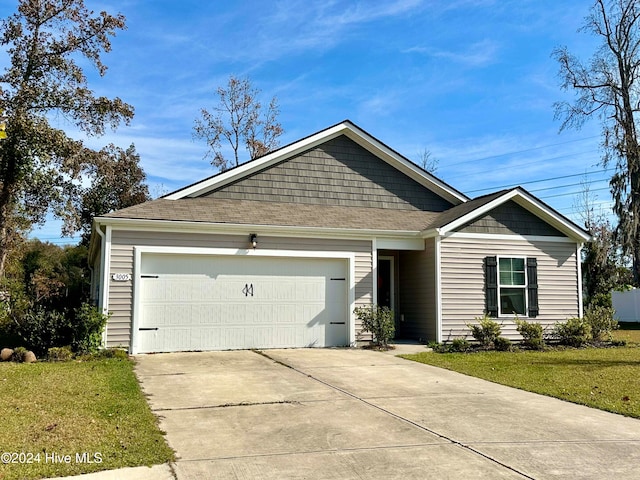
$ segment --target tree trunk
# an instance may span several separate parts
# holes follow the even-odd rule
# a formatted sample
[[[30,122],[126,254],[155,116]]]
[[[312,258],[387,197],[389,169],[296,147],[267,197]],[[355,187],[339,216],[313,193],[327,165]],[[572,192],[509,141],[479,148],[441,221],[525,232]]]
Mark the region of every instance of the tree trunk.
[[[13,232],[10,224],[13,212],[13,204],[15,200],[15,191],[17,180],[17,170],[18,168],[16,158],[10,152],[10,147],[5,145],[3,163],[3,171],[0,171],[2,175],[0,179],[0,281],[4,279],[7,259],[12,246],[11,243]]]
[[[631,224],[632,232],[629,233],[632,239],[631,251],[633,259],[632,266],[633,279],[636,286],[640,285],[640,174],[638,173],[639,159],[634,155],[636,162],[630,176],[631,200]]]
[[[6,263],[10,247],[8,220],[8,201],[5,200],[4,191],[0,196],[0,280],[4,279],[4,274],[6,266]]]

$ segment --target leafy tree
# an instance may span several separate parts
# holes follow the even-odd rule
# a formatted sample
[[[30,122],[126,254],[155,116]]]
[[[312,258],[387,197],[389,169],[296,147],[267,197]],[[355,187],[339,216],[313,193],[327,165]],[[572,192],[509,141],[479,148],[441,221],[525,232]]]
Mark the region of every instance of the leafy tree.
[[[87,260],[88,252],[86,246],[71,246],[61,247],[51,243],[37,240],[31,240],[25,243],[19,262],[21,266],[21,283],[25,297],[31,305],[39,305],[61,311],[71,308],[79,307],[86,298],[89,291],[89,272],[87,266]]]
[[[230,76],[226,87],[219,87],[216,91],[219,100],[217,106],[211,111],[201,108],[201,117],[196,119],[194,127],[194,137],[198,139],[205,139],[210,149],[204,158],[211,158],[211,164],[223,171],[240,164],[240,149],[245,148],[248,152],[251,159],[264,155],[279,146],[278,138],[282,135],[283,129],[278,121],[279,109],[275,95],[271,100],[265,110],[258,99],[260,91],[252,86],[250,80]],[[229,145],[233,151],[234,157],[232,161],[226,158],[223,153],[223,142]]]
[[[584,245],[583,250],[582,268],[584,279],[584,286],[587,304],[600,304],[604,306],[610,306],[611,299],[610,292],[615,289],[619,289],[631,283],[633,279],[630,270],[624,267],[622,258],[614,240],[614,230],[609,221],[601,217],[586,225],[587,230],[592,234],[592,240]]]
[[[3,276],[8,255],[31,225],[43,222],[48,211],[70,224],[77,217],[72,200],[77,193],[81,171],[93,157],[80,141],[73,139],[49,122],[54,114],[90,135],[101,135],[107,126],[115,127],[122,121],[128,122],[133,115],[133,108],[118,98],[111,99],[96,95],[90,90],[82,65],[87,63],[93,65],[102,77],[108,68],[101,61],[102,54],[111,50],[110,38],[119,30],[125,28],[125,18],[121,15],[111,15],[103,11],[96,14],[85,7],[83,0],[19,0],[17,11],[0,23],[0,44],[7,48],[9,63],[0,77],[0,107],[6,118],[6,138],[0,141],[0,280]]]
[[[75,209],[79,214],[77,227],[82,231],[82,245],[88,245],[93,218],[112,211],[142,203],[151,199],[145,180],[147,176],[139,164],[140,158],[132,143],[128,149],[124,150],[112,144],[95,153],[95,157],[89,166],[87,173],[91,181],[89,186],[83,189],[77,198],[78,204]]]
[[[587,65],[571,54],[566,47],[556,49],[553,54],[559,63],[563,89],[575,91],[576,97],[573,103],[559,102],[555,103],[556,117],[563,120],[561,129],[570,127],[579,128],[589,118],[596,116],[601,120],[605,153],[602,162],[606,166],[613,161],[616,165],[616,172],[610,182],[614,203],[614,210],[619,220],[616,230],[616,238],[625,252],[631,256],[633,276],[636,284],[640,282],[640,146],[636,128],[635,117],[640,110],[640,105],[637,100],[640,92],[640,34],[639,30],[640,4],[637,0],[597,0],[586,18],[582,30],[594,35],[601,40],[601,44]]]
[[[607,217],[602,211],[596,211],[595,198],[590,190],[590,186],[586,179],[582,181],[583,189],[581,194],[574,203],[574,208],[582,218],[585,229],[591,234],[592,239],[583,246],[582,253],[582,263],[583,283],[586,305],[597,304],[604,306],[611,306],[611,291],[624,288],[633,282],[631,271],[627,268],[628,264],[615,238],[615,231]]]

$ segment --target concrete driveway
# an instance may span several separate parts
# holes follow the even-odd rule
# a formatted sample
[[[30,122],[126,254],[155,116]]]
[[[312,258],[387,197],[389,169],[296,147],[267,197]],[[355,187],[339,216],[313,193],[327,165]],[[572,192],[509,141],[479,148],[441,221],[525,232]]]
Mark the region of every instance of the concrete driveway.
[[[173,470],[177,479],[429,479],[568,479],[640,478],[640,421],[505,387],[381,353],[354,349],[290,349],[282,350],[166,354],[138,356],[136,370],[154,412],[159,416],[168,441],[179,457]]]

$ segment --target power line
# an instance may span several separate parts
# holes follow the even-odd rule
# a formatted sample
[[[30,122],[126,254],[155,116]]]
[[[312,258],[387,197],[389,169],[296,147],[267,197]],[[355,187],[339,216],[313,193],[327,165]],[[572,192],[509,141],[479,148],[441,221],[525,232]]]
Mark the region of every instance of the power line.
[[[560,197],[574,195],[581,193],[581,191],[573,191],[575,192],[571,192],[553,195],[548,196],[540,197],[542,199],[546,199]],[[605,188],[591,189],[590,188],[589,192],[593,192],[600,191],[609,190],[609,187],[603,187]]]
[[[577,142],[581,141],[588,140],[599,137],[599,135],[597,136],[588,137],[581,139],[577,139],[559,143],[546,145],[522,150],[484,157],[477,159],[470,160],[449,164],[446,166],[453,166],[475,162],[483,161],[485,160],[503,157],[512,155],[516,155],[521,153],[525,153],[533,151]]]
[[[578,183],[560,185],[531,190],[528,191],[531,193],[539,192],[543,191],[557,189],[562,188],[566,188],[575,186],[584,185],[583,181]],[[589,184],[593,183],[594,182],[589,182]]]
[[[486,188],[473,190],[466,192],[469,193],[473,193],[485,191],[498,190],[506,188],[512,188],[516,186],[522,185],[526,185],[556,180],[589,175],[600,173],[609,172],[615,170],[615,168],[610,168],[597,171],[578,173],[580,174],[575,174],[553,177],[525,182],[517,183],[513,183],[500,186],[494,186]]]
[[[549,162],[565,158],[572,157],[585,154],[591,152],[589,151],[585,152],[580,152],[563,155],[560,156],[542,159],[538,159],[534,161],[525,163],[518,163],[510,164],[508,168],[518,167],[522,167],[537,164]],[[457,178],[469,175],[465,173],[460,173],[455,175],[446,177],[448,180]],[[485,170],[475,171],[474,174],[488,173],[496,169],[494,167],[490,170]]]

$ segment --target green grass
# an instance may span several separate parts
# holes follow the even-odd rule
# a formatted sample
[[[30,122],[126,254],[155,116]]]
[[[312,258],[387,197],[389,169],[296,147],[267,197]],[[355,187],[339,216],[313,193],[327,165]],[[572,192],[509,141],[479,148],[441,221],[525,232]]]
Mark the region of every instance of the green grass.
[[[0,464],[0,480],[28,479],[72,475],[122,467],[159,464],[174,459],[174,453],[167,445],[154,415],[150,410],[133,372],[133,364],[130,360],[104,359],[79,362],[20,364],[0,362],[0,433],[2,437],[0,452],[22,452],[33,454],[33,464]],[[85,452],[94,460],[99,453],[102,463],[76,463],[76,455]],[[71,455],[71,464],[53,462],[51,454]]]
[[[624,340],[630,344],[636,344],[640,345],[640,323],[636,323],[620,322],[619,325],[620,328],[613,333],[613,338],[617,340]]]
[[[637,345],[628,347],[573,349],[536,352],[531,351],[511,352],[450,353],[442,354],[428,352],[412,355],[403,355],[404,358],[455,371],[505,385],[640,419],[640,349]]]

